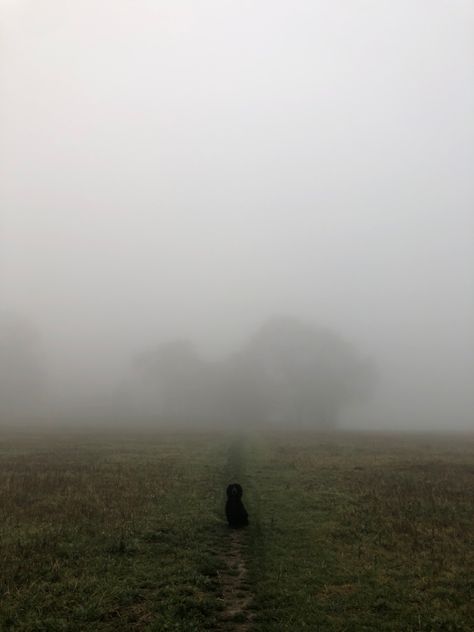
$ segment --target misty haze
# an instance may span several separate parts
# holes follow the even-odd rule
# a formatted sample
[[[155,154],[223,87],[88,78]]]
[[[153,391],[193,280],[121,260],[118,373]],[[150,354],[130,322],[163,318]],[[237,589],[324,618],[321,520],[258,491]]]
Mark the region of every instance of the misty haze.
[[[474,432],[474,73],[474,5],[466,0],[399,2],[172,0],[0,0],[0,481],[1,531],[0,630],[257,630],[467,630],[474,613],[465,589],[472,571]],[[242,495],[250,521],[229,536],[223,511],[226,487],[234,485]],[[411,568],[404,581],[397,576],[397,562]]]
[[[1,262],[2,340],[8,338],[13,316],[34,332],[44,383],[42,415],[109,398],[139,351],[178,338],[188,338],[209,355],[222,356],[238,348],[264,320],[283,314],[330,329],[350,340],[377,364],[380,375],[377,391],[363,406],[344,412],[349,427],[472,428],[474,359],[473,220],[473,149],[472,10],[463,4],[447,9],[444,5],[369,3],[365,8],[313,3],[201,3],[199,9],[187,3],[32,2],[2,2],[1,114]]]

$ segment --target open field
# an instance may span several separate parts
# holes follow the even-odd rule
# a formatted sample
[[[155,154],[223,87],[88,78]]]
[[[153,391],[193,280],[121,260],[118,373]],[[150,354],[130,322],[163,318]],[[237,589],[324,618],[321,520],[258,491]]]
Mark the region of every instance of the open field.
[[[0,432],[0,631],[154,631],[334,631],[338,630],[465,631],[474,630],[474,437],[380,436],[365,434],[314,435],[270,433],[241,437],[207,432],[137,432]],[[251,524],[243,533],[228,532],[223,511],[226,483],[235,479],[243,483]]]

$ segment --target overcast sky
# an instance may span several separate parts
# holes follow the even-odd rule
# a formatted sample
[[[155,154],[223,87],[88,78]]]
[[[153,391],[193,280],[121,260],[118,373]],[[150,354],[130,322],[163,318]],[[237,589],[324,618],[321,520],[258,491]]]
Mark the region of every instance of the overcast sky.
[[[380,368],[380,385],[372,403],[352,415],[362,423],[466,427],[472,422],[474,370],[474,3],[466,0],[187,0],[0,0],[0,127],[1,139],[0,298],[3,309],[28,319],[38,330],[52,381],[66,392],[80,385],[83,393],[118,379],[130,356],[151,344],[172,337],[191,336],[206,353],[220,354],[238,344],[266,317],[284,313],[333,328],[354,341],[362,352],[373,356]]]

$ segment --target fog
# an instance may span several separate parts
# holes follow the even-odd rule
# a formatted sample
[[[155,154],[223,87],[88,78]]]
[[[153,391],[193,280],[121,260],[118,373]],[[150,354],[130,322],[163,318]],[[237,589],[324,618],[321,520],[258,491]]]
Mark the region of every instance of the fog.
[[[218,373],[249,344],[264,323],[280,317],[341,340],[372,376],[364,397],[348,400],[337,416],[341,428],[472,430],[474,394],[474,183],[472,172],[474,153],[474,5],[470,2],[362,0],[358,2],[331,1],[129,0],[0,0],[0,231],[0,414],[2,418],[102,418],[116,409],[134,421],[143,413],[151,414],[139,362],[176,341],[187,341],[205,366]],[[330,365],[330,355],[320,355],[322,367]],[[248,396],[247,390],[241,391],[240,406]]]

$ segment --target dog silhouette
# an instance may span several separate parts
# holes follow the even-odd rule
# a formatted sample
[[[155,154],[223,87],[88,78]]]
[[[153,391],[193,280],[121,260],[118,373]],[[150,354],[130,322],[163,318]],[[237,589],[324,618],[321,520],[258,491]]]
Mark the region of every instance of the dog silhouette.
[[[227,499],[225,507],[226,516],[230,527],[233,528],[240,528],[248,525],[248,514],[242,502],[243,491],[241,485],[237,483],[228,484],[227,491]]]

